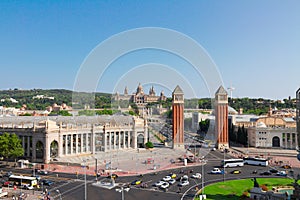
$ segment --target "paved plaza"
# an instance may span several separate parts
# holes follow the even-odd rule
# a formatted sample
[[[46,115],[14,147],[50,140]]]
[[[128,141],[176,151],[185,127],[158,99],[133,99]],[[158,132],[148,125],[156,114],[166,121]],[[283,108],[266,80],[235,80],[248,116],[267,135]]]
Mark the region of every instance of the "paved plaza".
[[[103,175],[108,174],[112,172],[121,175],[129,175],[150,173],[155,171],[160,170],[183,166],[183,162],[179,162],[178,158],[183,158],[192,155],[190,152],[183,150],[172,149],[169,147],[161,147],[157,148],[149,149],[125,150],[106,153],[105,152],[92,155],[71,157],[62,159],[59,161],[67,164],[63,165],[53,164],[46,165],[46,169],[50,171],[65,172],[72,173],[76,173],[83,174],[86,169],[87,174],[91,175],[95,175],[96,165],[96,159],[97,161],[97,171]],[[81,166],[85,166],[85,165],[89,167],[85,168]]]

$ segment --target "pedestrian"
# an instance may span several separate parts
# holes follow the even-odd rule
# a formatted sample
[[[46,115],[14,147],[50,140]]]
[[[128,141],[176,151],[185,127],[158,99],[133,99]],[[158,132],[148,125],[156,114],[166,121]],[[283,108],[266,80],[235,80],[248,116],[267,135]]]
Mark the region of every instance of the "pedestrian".
[[[16,200],[15,196],[13,194],[12,199],[12,200]]]

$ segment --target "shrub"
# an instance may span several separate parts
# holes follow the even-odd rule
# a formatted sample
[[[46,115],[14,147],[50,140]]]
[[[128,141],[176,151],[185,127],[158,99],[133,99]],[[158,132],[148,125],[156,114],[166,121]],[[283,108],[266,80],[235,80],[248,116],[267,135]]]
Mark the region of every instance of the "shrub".
[[[262,190],[264,191],[268,191],[268,187],[265,185],[261,185]]]
[[[244,191],[242,194],[242,197],[243,199],[248,197],[249,196],[249,192],[248,191]]]
[[[145,144],[146,148],[153,148],[154,147],[152,142],[149,141]]]

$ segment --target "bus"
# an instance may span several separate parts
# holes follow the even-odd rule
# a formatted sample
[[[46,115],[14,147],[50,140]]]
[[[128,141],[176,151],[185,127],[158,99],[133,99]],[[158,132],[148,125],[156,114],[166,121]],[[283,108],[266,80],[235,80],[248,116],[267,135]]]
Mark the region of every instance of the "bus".
[[[244,162],[243,159],[224,159],[226,160],[222,160],[221,165],[223,167],[239,167],[244,166]]]
[[[244,162],[244,164],[251,165],[264,166],[268,166],[268,160],[263,158],[262,158],[247,157],[243,158]]]
[[[14,184],[19,186],[26,185],[33,186],[37,186],[37,181],[36,177],[20,176],[13,175],[9,176],[9,182],[13,182]]]

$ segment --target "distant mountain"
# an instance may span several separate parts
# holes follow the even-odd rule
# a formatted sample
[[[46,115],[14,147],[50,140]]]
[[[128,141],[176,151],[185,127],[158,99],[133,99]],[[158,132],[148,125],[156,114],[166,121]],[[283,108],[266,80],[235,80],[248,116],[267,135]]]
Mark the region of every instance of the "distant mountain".
[[[41,89],[23,90],[16,89],[12,90],[0,90],[0,106],[13,107],[20,108],[24,104],[26,104],[28,110],[45,110],[47,106],[53,105],[54,103],[59,104],[65,103],[68,105],[72,105],[72,96],[73,92],[69,90],[61,89],[46,89],[48,90]],[[101,104],[105,105],[109,103],[110,105],[110,94],[104,93],[95,93],[95,98],[98,102],[97,105],[101,105]]]

